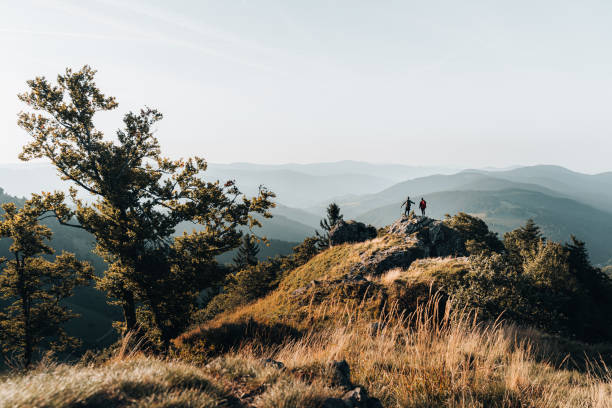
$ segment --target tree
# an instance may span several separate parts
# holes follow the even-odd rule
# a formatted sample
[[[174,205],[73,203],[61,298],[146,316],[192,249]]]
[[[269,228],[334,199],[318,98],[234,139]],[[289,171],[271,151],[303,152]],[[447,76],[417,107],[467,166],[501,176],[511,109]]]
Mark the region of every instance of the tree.
[[[330,246],[329,237],[329,233],[333,228],[339,221],[343,220],[343,216],[340,212],[340,207],[335,203],[331,203],[327,208],[327,217],[320,221],[320,226],[324,232],[321,235],[317,230],[316,235],[318,239],[320,248],[326,248]]]
[[[496,233],[490,231],[486,223],[479,218],[475,217],[463,212],[460,212],[452,217],[448,216],[444,222],[450,227],[458,231],[465,240],[466,251],[471,254],[477,254],[491,252],[502,252],[503,246]]]
[[[0,340],[4,352],[17,353],[24,367],[30,366],[37,351],[46,348],[59,351],[78,346],[79,342],[75,339],[68,336],[61,326],[72,318],[78,316],[70,311],[61,301],[73,295],[75,287],[89,284],[93,277],[93,269],[88,263],[78,261],[72,253],[62,253],[52,261],[45,259],[42,255],[52,255],[53,251],[46,241],[51,239],[52,233],[49,228],[39,223],[40,212],[28,205],[21,209],[12,203],[6,203],[1,206],[4,211],[3,220],[0,224],[0,238],[7,238],[13,241],[9,249],[13,259],[1,261],[5,264],[0,274],[0,297],[13,302],[0,313]]]
[[[116,109],[117,101],[101,93],[94,81],[95,71],[87,66],[78,71],[66,70],[65,75],[58,75],[55,86],[42,76],[28,82],[29,91],[18,97],[37,113],[21,112],[18,123],[32,138],[24,148],[19,157],[25,161],[42,157],[50,160],[62,177],[71,183],[70,195],[75,209],[69,208],[62,193],[43,193],[33,197],[34,204],[54,214],[61,224],[90,231],[96,238],[96,250],[109,264],[108,270],[96,284],[124,309],[125,330],[135,330],[139,320],[157,331],[164,346],[185,328],[200,290],[220,278],[215,256],[239,246],[241,235],[238,226],[246,225],[250,228],[261,226],[254,214],[271,217],[269,212],[274,194],[260,186],[259,195],[250,199],[241,194],[233,182],[208,182],[201,178],[207,167],[205,160],[198,157],[176,160],[163,157],[152,127],[163,117],[157,110],[146,108],[137,113],[129,112],[123,117],[123,128],[117,131],[115,140],[105,139],[104,134],[95,128],[93,119],[97,112]],[[177,225],[187,222],[203,225],[201,230],[173,238]],[[78,191],[88,194],[92,200],[81,199]]]
[[[257,265],[258,262],[257,255],[260,251],[260,248],[254,240],[255,238],[249,234],[245,234],[243,237],[241,246],[239,247],[236,255],[233,259],[234,265],[236,270],[240,270],[245,268],[245,267]]]
[[[525,260],[525,254],[536,250],[540,242],[545,240],[539,228],[532,219],[528,219],[525,225],[505,234],[504,235],[504,246],[514,264],[520,265]]]

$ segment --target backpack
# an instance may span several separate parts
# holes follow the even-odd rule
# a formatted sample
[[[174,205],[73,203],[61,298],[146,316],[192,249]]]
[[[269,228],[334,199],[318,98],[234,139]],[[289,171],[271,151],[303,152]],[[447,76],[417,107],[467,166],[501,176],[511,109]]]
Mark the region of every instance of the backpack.
[[[425,200],[421,200],[420,204],[420,208],[423,209],[427,208],[426,207],[426,202]]]

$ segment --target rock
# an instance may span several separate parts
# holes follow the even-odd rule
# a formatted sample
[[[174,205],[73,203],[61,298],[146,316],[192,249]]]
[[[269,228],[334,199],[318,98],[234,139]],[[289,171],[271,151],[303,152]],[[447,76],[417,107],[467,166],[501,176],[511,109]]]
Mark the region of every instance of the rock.
[[[347,407],[368,408],[368,404],[369,398],[367,392],[363,387],[357,387],[352,390],[344,394],[342,398]]]
[[[345,243],[351,243],[367,241],[367,240],[375,238],[377,235],[377,231],[374,226],[351,220],[347,221],[341,220],[333,227],[329,233],[330,244],[333,246]]]
[[[398,268],[408,268],[414,260],[419,259],[423,257],[423,250],[416,246],[413,248],[408,248],[399,246],[376,252],[366,257],[362,255],[361,261],[352,272],[357,273],[379,275],[391,269]]]
[[[352,386],[350,375],[350,368],[348,364],[344,359],[340,361],[332,361],[330,364],[332,372],[332,379],[333,385],[342,387],[349,390]]]
[[[467,255],[465,247],[465,241],[462,237],[459,232],[449,227],[442,221],[436,220],[426,217],[402,217],[389,227],[389,232],[393,234],[401,235],[409,239],[416,240],[416,246],[423,251],[419,257],[429,257],[462,256]]]
[[[263,364],[266,366],[272,366],[278,369],[284,369],[285,366],[284,365],[282,362],[276,361],[270,358],[265,358],[267,359],[263,359]]]

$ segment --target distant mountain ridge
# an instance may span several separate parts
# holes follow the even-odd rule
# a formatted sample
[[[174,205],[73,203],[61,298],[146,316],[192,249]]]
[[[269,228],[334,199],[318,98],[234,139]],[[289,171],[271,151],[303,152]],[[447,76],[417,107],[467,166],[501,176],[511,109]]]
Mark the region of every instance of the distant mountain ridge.
[[[277,207],[271,211],[275,218],[263,220],[264,227],[256,232],[271,239],[296,242],[314,234],[328,204],[333,201],[339,204],[346,219],[355,218],[380,225],[391,221],[401,212],[400,205],[409,194],[415,202],[423,195],[429,202],[429,212],[438,217],[459,211],[466,211],[482,216],[496,231],[503,232],[524,223],[527,218],[533,218],[549,231],[552,239],[567,239],[568,233],[575,233],[588,242],[597,261],[607,255],[606,260],[612,258],[612,249],[598,242],[607,242],[606,229],[612,214],[612,172],[589,175],[550,165],[531,166],[506,169],[470,169],[448,174],[440,173],[453,171],[448,168],[377,164],[348,161],[330,163],[264,165],[247,163],[211,164],[204,177],[209,180],[222,180],[235,179],[240,188],[248,195],[256,194],[259,185],[265,185],[277,194]],[[50,166],[44,164],[0,166],[0,184],[12,195],[28,195],[32,192],[66,187]],[[588,215],[581,223],[574,223],[580,213]],[[593,237],[585,237],[591,230]],[[544,207],[537,204],[546,202]]]
[[[553,196],[536,191],[513,188],[494,191],[486,190],[445,191],[425,195],[428,202],[427,214],[435,218],[442,218],[446,214],[455,214],[461,211],[475,215],[483,219],[493,231],[503,234],[524,224],[527,219],[531,218],[539,225],[547,238],[557,241],[568,241],[572,234],[586,243],[594,263],[602,264],[612,257],[612,247],[609,243],[612,236],[612,214],[571,199],[558,196]],[[354,217],[359,221],[371,223],[376,226],[383,226],[393,221],[401,212],[398,204],[390,204],[366,212]]]

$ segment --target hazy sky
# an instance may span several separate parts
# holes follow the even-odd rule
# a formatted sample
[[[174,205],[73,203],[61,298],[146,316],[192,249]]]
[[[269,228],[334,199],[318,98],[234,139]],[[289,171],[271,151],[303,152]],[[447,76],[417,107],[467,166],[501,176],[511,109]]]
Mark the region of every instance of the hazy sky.
[[[612,1],[362,1],[114,1],[7,1],[0,1],[0,162],[13,162],[27,136],[16,125],[16,113],[23,108],[15,95],[25,90],[25,81],[41,74],[53,78],[66,67],[92,66],[98,70],[98,83],[105,93],[118,97],[119,109],[97,121],[108,133],[117,128],[123,112],[146,105],[160,109],[166,115],[157,130],[164,152],[173,157],[198,154],[213,162],[246,161],[264,163],[336,161],[346,159],[419,165],[499,166],[545,163],[563,165],[575,170],[593,172],[612,170]]]

